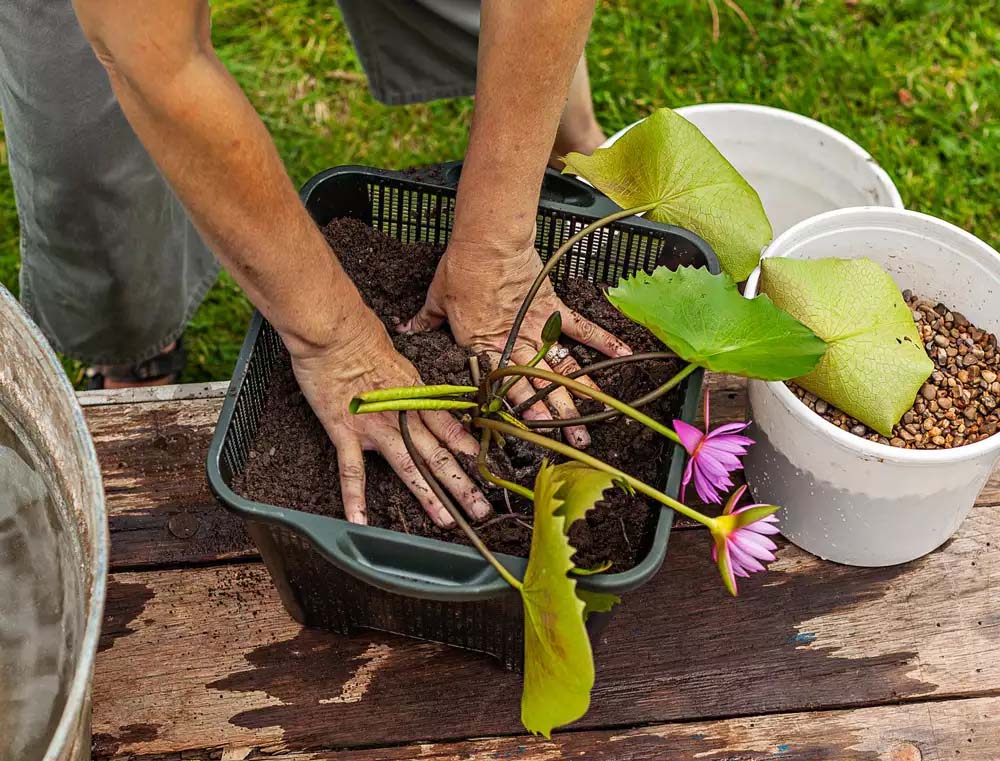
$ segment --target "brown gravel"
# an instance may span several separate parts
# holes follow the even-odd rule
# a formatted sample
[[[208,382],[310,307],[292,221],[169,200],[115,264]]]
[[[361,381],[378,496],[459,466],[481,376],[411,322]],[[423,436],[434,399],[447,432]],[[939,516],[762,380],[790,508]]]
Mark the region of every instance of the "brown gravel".
[[[920,449],[952,448],[979,441],[997,433],[1000,423],[1000,353],[996,336],[974,326],[961,314],[940,303],[936,304],[905,290],[903,296],[913,315],[928,354],[936,368],[916,397],[914,405],[903,417],[890,438],[881,435],[822,400],[791,383],[786,385],[812,409],[841,429],[873,441],[901,448]]]

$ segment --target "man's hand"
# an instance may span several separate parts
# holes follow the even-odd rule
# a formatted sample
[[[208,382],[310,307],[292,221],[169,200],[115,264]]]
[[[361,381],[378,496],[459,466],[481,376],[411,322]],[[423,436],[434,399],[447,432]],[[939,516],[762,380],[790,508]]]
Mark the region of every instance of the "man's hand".
[[[531,244],[502,251],[490,246],[452,241],[439,265],[424,305],[418,314],[399,328],[406,333],[435,329],[447,321],[457,342],[477,352],[486,351],[496,365],[523,299],[542,266],[539,256]],[[552,312],[560,311],[565,335],[613,357],[631,354],[631,349],[622,341],[570,309],[559,298],[547,280],[540,289],[525,318],[512,355],[514,363],[528,364],[542,345],[541,330]],[[556,418],[567,419],[580,416],[570,394],[562,387],[549,394],[547,400]],[[544,358],[537,366],[566,375],[580,369],[571,355],[550,366]],[[568,441],[578,447],[586,447],[591,440],[584,427],[565,428]],[[512,387],[510,397],[519,404],[534,393],[533,386],[523,379]],[[552,415],[541,401],[525,411],[525,417],[531,419],[551,419]],[[589,385],[595,385],[585,376],[579,379]],[[535,385],[545,387],[547,382],[538,380]],[[558,356],[557,346],[549,351]]]
[[[369,314],[360,328],[354,327],[348,344],[326,349],[292,353],[293,368],[300,387],[337,449],[342,496],[347,519],[355,523],[366,524],[364,451],[377,451],[385,458],[438,526],[450,528],[455,522],[419,473],[405,448],[399,429],[396,413],[352,415],[347,408],[351,398],[364,391],[379,388],[419,384],[421,379],[413,365],[395,351],[383,327],[374,316]],[[477,456],[478,444],[449,412],[443,411],[410,413],[410,432],[417,448],[436,477],[473,519],[480,519],[491,513],[490,505],[451,453]]]

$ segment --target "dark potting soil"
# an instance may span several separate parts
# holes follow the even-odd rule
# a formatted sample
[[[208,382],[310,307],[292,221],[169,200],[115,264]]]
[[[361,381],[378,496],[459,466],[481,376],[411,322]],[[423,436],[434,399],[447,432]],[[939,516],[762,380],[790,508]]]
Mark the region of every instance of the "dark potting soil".
[[[889,437],[882,436],[850,416],[793,383],[788,383],[789,388],[811,409],[842,429],[860,437],[899,448],[918,449],[945,449],[971,444],[997,434],[1000,422],[1000,352],[996,336],[971,324],[962,314],[943,304],[933,302],[907,290],[903,292],[904,299],[911,311],[925,349],[934,364],[934,372],[921,388],[911,409],[906,412]]]
[[[270,390],[245,471],[235,480],[235,491],[252,500],[334,517],[343,517],[335,450],[299,390],[286,357],[274,370]],[[390,330],[420,309],[441,252],[425,244],[404,245],[354,220],[334,220],[323,231],[364,298]],[[647,554],[657,508],[615,489],[569,532],[577,551],[576,563],[584,568],[610,561],[615,572],[633,567]],[[368,522],[372,525],[464,544],[468,542],[459,530],[444,531],[435,526],[414,498],[381,457],[366,452]],[[630,419],[618,419],[588,428],[593,441],[586,452],[653,484],[661,483],[669,454],[665,440]],[[492,550],[524,557],[529,553],[532,505],[480,480],[474,462],[462,463],[494,506],[494,514],[476,528]],[[447,329],[414,335],[392,334],[396,349],[414,363],[426,383],[470,384],[466,351],[456,345]],[[600,288],[580,279],[556,286],[561,297],[570,307],[624,339],[636,352],[662,350],[662,345],[648,332],[625,318],[606,300]],[[640,362],[597,372],[592,377],[603,390],[628,401],[642,395],[666,381],[679,367],[675,362]],[[508,479],[530,487],[544,455],[539,448],[512,439],[503,451],[493,450],[492,470]],[[679,414],[680,399],[650,404],[645,412],[665,422]],[[595,351],[565,338],[562,342],[583,366],[603,358]],[[603,410],[603,406],[589,400],[576,401],[582,415]]]

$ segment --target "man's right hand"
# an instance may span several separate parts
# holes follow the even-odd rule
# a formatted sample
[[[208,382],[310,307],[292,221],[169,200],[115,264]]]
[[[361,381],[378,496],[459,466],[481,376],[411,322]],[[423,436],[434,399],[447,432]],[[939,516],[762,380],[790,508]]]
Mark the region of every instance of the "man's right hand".
[[[371,312],[362,317],[362,324],[342,333],[346,342],[337,346],[292,350],[292,366],[300,387],[337,449],[342,496],[347,520],[361,524],[366,523],[364,451],[377,451],[385,458],[438,526],[449,529],[455,522],[417,470],[403,443],[396,413],[350,414],[348,404],[355,395],[372,389],[420,384],[421,380],[413,365],[396,352],[383,326]],[[480,519],[491,513],[491,506],[452,454],[476,457],[479,447],[476,441],[448,411],[410,412],[410,433],[418,450],[438,480],[474,520]]]

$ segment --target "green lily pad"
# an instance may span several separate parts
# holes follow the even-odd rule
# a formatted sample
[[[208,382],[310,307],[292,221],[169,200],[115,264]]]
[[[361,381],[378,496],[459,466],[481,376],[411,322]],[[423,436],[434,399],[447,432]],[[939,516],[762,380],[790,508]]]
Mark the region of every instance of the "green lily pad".
[[[885,436],[891,436],[893,427],[913,404],[917,393],[935,367],[927,355],[910,311],[895,283],[882,267],[868,259],[836,259],[800,260],[785,258],[767,258],[762,264],[761,290],[771,296],[774,302],[807,325],[828,343],[829,349],[813,371],[796,379],[796,383]]]
[[[597,149],[589,156],[574,152],[565,157],[565,171],[583,177],[624,209],[655,204],[646,214],[649,220],[677,225],[695,232],[713,247],[724,270],[740,281],[746,279],[757,265],[762,251],[772,238],[772,229],[757,193],[696,126],[671,110],[664,107],[630,129],[608,148]]]
[[[740,293],[730,275],[713,275],[704,268],[682,267],[674,271],[662,266],[651,273],[639,272],[608,291],[608,299],[630,319],[646,327],[684,360],[711,370],[765,380],[783,380],[803,375],[811,371],[826,351],[826,344],[808,328],[789,314],[775,306],[766,295],[747,300]]]
[[[531,732],[550,737],[552,729],[579,719],[588,711],[594,679],[593,657],[584,618],[589,611],[608,610],[618,600],[614,596],[601,593],[587,592],[582,600],[575,580],[570,575],[574,551],[566,535],[574,520],[583,517],[612,483],[612,476],[605,476],[603,489],[593,469],[574,464],[554,466],[544,462],[537,475],[534,487],[535,502],[533,534],[528,564],[521,591],[525,618],[525,666],[521,709],[523,725]]]

